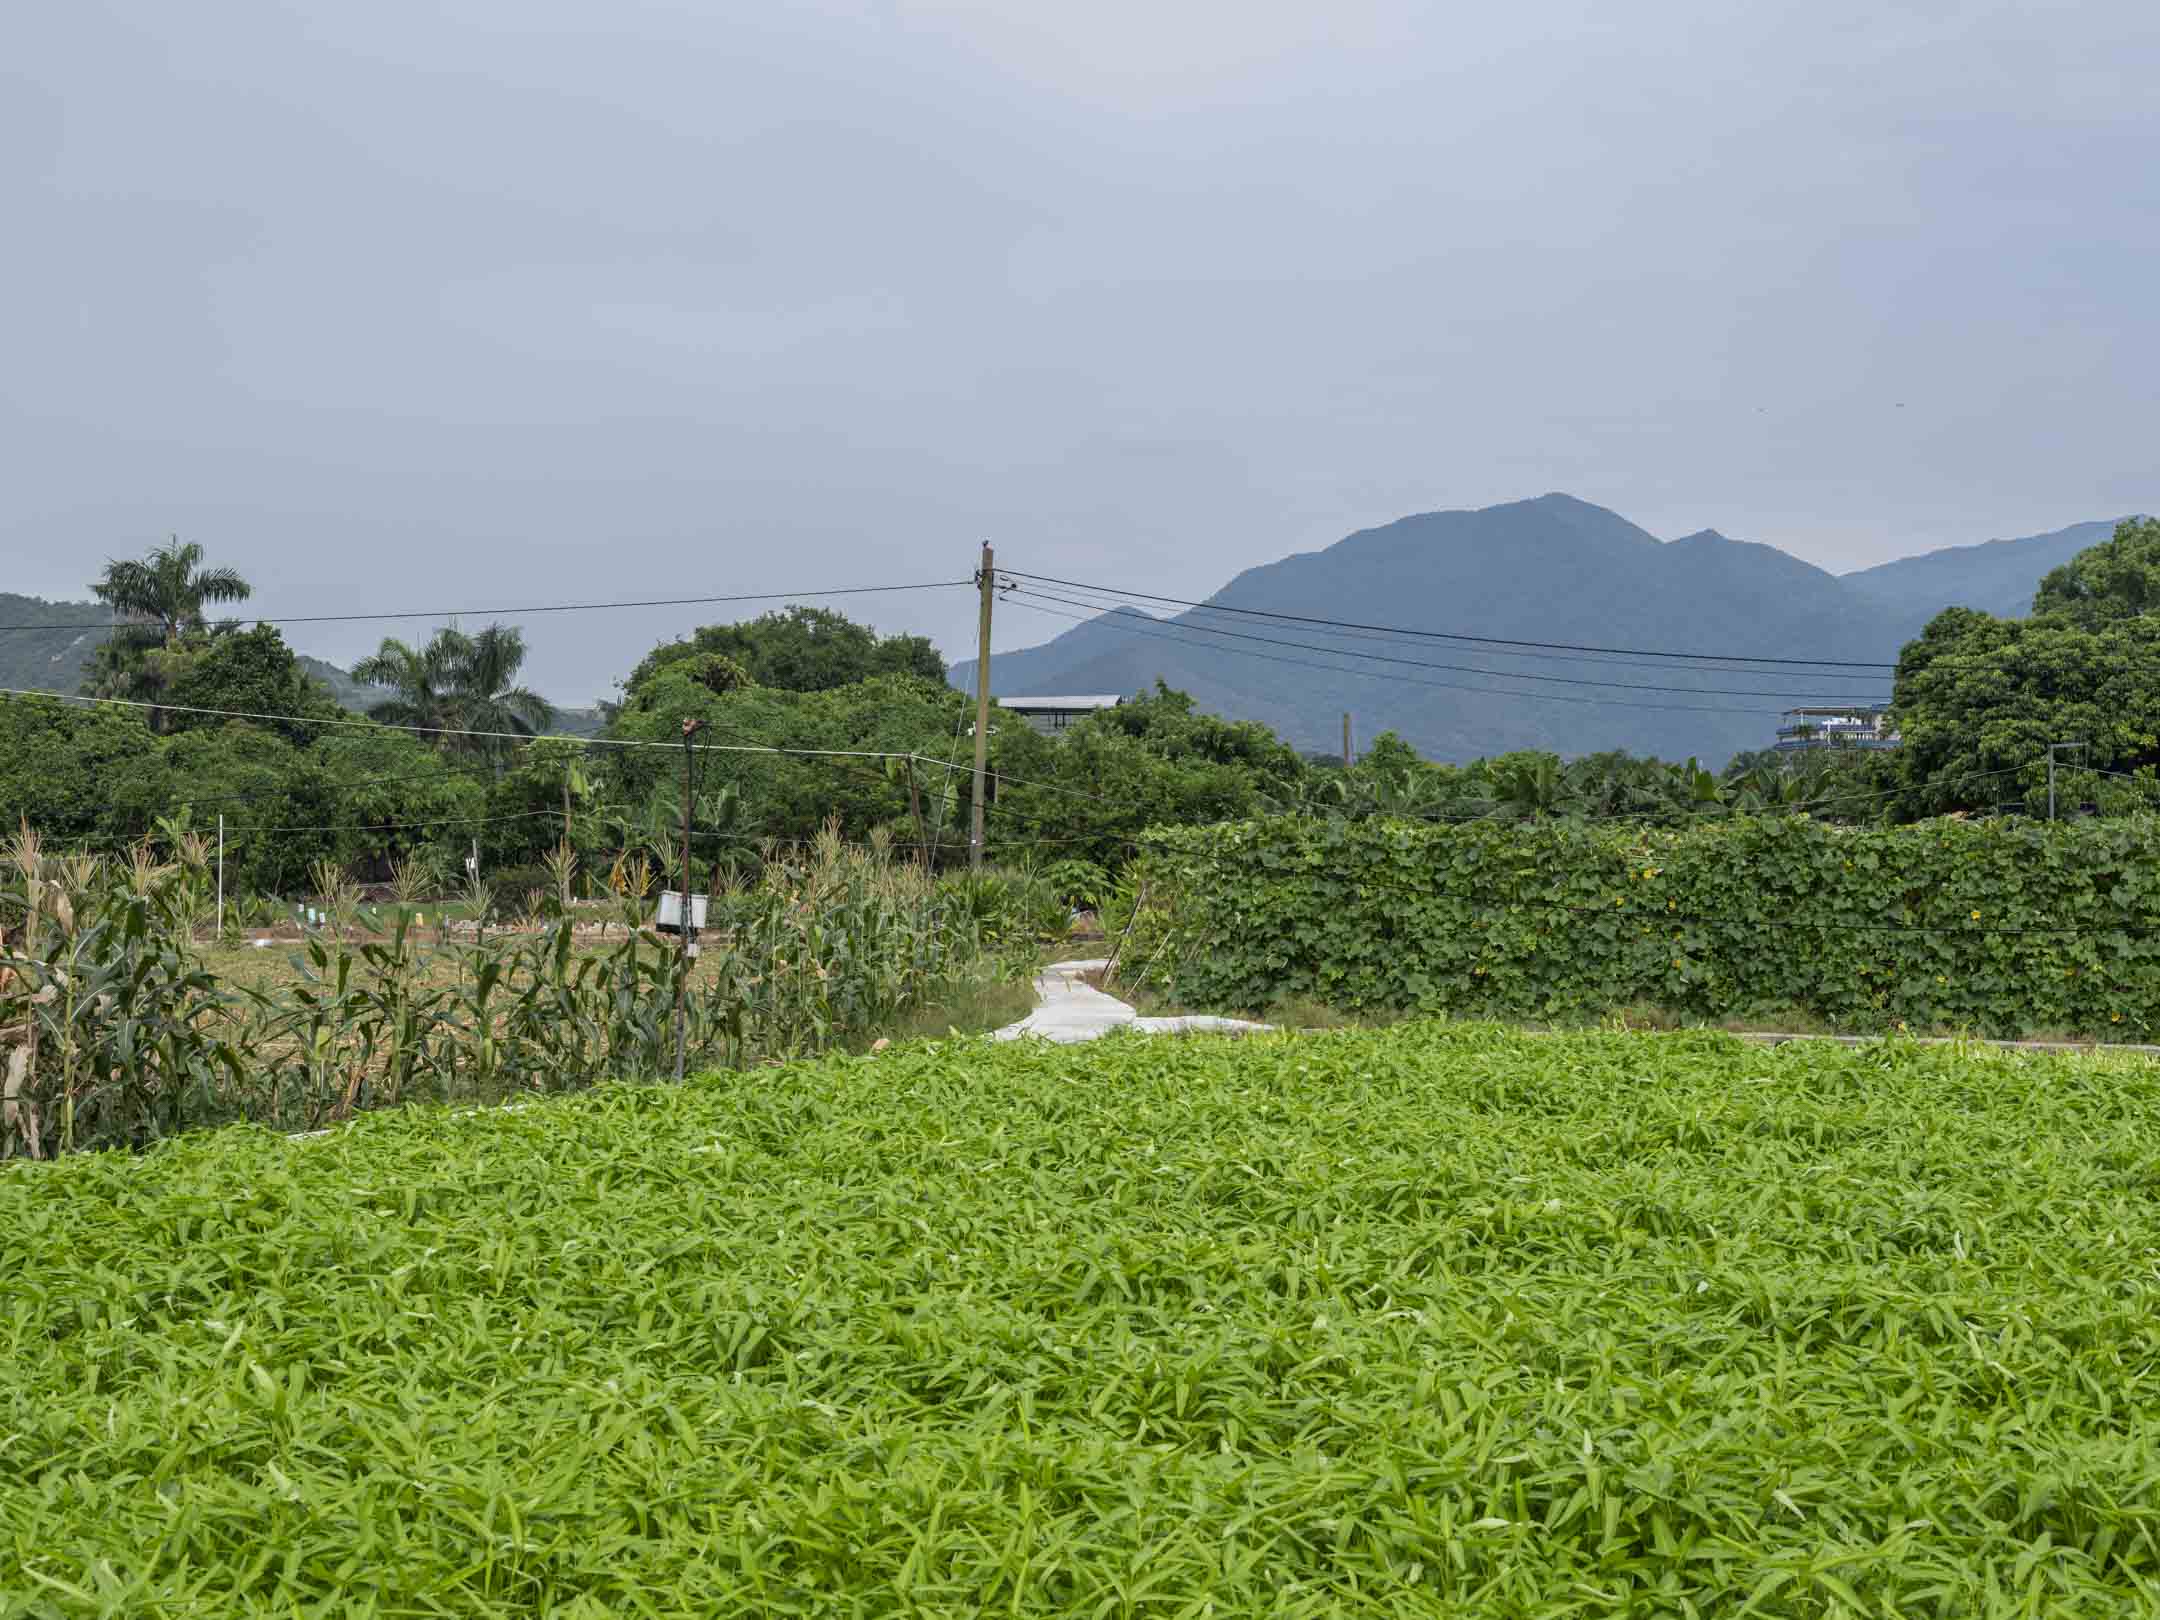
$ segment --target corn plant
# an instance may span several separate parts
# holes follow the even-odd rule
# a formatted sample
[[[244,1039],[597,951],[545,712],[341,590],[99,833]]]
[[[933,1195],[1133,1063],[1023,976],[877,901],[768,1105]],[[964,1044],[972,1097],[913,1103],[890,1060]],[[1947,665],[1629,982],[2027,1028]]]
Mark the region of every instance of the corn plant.
[[[571,915],[575,900],[575,889],[579,866],[579,858],[573,846],[565,839],[549,850],[544,858],[544,863],[554,886],[558,915]]]
[[[188,1127],[244,1117],[280,1129],[310,1129],[369,1109],[418,1100],[485,1102],[667,1072],[673,1065],[672,1013],[679,987],[685,1000],[687,1053],[697,1066],[732,1066],[858,1040],[915,1008],[1026,971],[1026,960],[999,955],[917,867],[826,839],[794,866],[774,862],[756,884],[729,884],[702,964],[643,927],[654,875],[642,858],[619,864],[610,878],[625,930],[596,950],[578,948],[570,915],[506,937],[487,932],[487,886],[467,885],[474,935],[425,943],[401,904],[385,938],[350,937],[341,871],[318,872],[332,926],[304,937],[286,981],[226,985],[205,971],[188,938],[189,874],[149,858],[106,871],[54,862],[27,828],[16,837],[0,902],[0,926],[13,940],[0,968],[0,1104],[5,1104],[0,1153],[39,1157],[89,1146],[138,1145]],[[394,886],[414,899],[426,880],[417,868],[399,868]]]
[[[334,937],[342,939],[345,928],[349,925],[358,906],[360,892],[347,867],[324,856],[310,866],[310,881],[326,923]]]

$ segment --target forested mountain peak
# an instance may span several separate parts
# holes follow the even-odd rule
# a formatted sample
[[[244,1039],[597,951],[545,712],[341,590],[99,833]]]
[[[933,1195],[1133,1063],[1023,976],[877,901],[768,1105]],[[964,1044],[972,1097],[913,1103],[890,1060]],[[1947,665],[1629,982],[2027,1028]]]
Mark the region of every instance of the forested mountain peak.
[[[1242,570],[1206,599],[1209,605],[1417,630],[1427,637],[1380,645],[1307,623],[1236,620],[1198,610],[1160,619],[1108,614],[992,663],[998,693],[1147,690],[1158,677],[1194,694],[1203,710],[1263,721],[1304,750],[1338,746],[1344,711],[1363,737],[1391,728],[1432,758],[1466,759],[1529,747],[1576,755],[1614,747],[1669,757],[1723,758],[1770,742],[1783,709],[1809,702],[1887,698],[1889,673],[1741,674],[1709,664],[1634,670],[1443,635],[1889,665],[1939,608],[1963,600],[2022,614],[2042,574],[2113,528],[2093,523],[2001,547],[1954,547],[1842,578],[1762,541],[1736,539],[1710,527],[1666,542],[1616,512],[1561,492],[1489,507],[1415,514],[1350,534],[1328,547]],[[1267,646],[1224,633],[1231,629],[1305,645]],[[971,685],[972,664],[959,663],[951,679]],[[1378,651],[1411,664],[1354,657]]]

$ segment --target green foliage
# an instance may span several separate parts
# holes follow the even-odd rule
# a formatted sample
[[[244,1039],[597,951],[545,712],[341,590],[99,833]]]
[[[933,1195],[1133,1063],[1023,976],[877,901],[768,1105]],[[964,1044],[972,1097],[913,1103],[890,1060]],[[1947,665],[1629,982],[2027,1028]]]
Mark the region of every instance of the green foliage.
[[[1082,859],[1067,858],[1053,863],[1041,870],[1040,880],[1062,903],[1076,909],[1099,910],[1109,899],[1114,887],[1110,874],[1099,864]]]
[[[826,608],[796,606],[746,622],[700,628],[688,639],[662,644],[642,660],[624,684],[626,707],[640,706],[648,683],[661,672],[689,663],[709,670],[735,668],[757,685],[798,692],[825,691],[882,676],[908,676],[944,685],[946,666],[927,639],[919,636],[878,636],[874,630]]]
[[[925,755],[919,788],[932,796],[953,773],[926,762],[950,756],[967,707],[964,696],[943,685],[911,676],[884,676],[824,691],[804,693],[760,685],[721,695],[674,669],[664,669],[642,685],[643,707],[624,710],[610,730],[612,737],[664,746],[611,751],[601,768],[609,802],[641,806],[659,789],[680,793],[682,723],[693,718],[703,726],[699,741],[719,746],[697,758],[697,783],[701,793],[733,788],[749,823],[764,835],[790,840],[812,839],[835,817],[843,837],[858,841],[882,826],[903,846],[916,839],[907,781],[874,757],[821,757],[724,751],[732,748],[817,749]],[[933,832],[939,845],[965,839],[957,807]]]
[[[1029,945],[1063,938],[1070,930],[1070,908],[1051,883],[1026,871],[989,869],[979,873],[959,872],[938,880],[938,895],[988,941],[999,946]]]
[[[1141,834],[1150,827],[1208,822],[1252,814],[1266,802],[1268,788],[1280,792],[1298,767],[1294,754],[1258,765],[1243,757],[1218,757],[1159,732],[1137,734],[1108,719],[1116,710],[1088,718],[1056,738],[1012,721],[995,722],[990,758],[996,774],[985,834],[992,856],[1026,853],[1045,839],[1054,851],[1113,867],[1129,859]]]
[[[2079,767],[2132,774],[2160,764],[2160,617],[2160,520],[2126,519],[2111,538],[2046,575],[2034,599],[2032,617],[2020,622],[1956,607],[1937,616],[1900,654],[1892,711],[1905,741],[1897,758],[1903,791],[1898,809],[1907,816],[2015,802],[2034,810],[2043,802],[2047,745],[2075,741],[2089,745],[2074,761]],[[2153,802],[2145,789],[2111,786],[2109,778],[2088,776],[2068,784],[2068,796],[2112,810]]]
[[[203,569],[204,548],[195,543],[181,544],[176,540],[151,550],[141,559],[112,559],[92,591],[122,622],[96,648],[85,667],[85,690],[92,695],[152,704],[166,698],[185,681],[213,643],[238,627],[230,623],[210,625],[204,611],[209,604],[245,600],[252,587],[231,568]],[[152,711],[152,728],[163,730],[168,717]]]
[[[1312,770],[1293,792],[1270,800],[1271,808],[1356,819],[1373,816],[1446,820],[1627,819],[1675,825],[1702,817],[1790,810],[1843,821],[1879,818],[1888,797],[1881,789],[1896,782],[1894,761],[1882,754],[1853,750],[1823,750],[1794,754],[1767,751],[1737,756],[1722,774],[1713,774],[1694,759],[1675,764],[1612,750],[1566,761],[1551,753],[1523,750],[1457,766],[1423,762],[1394,736],[1384,733],[1350,769]]]
[[[1802,1008],[1838,1028],[1957,1027],[2004,1035],[2049,1028],[2144,1039],[2160,1031],[2160,880],[2149,855],[2160,821],[2145,816],[2070,824],[1941,821],[1900,828],[1841,828],[1799,818],[1708,820],[1679,831],[1559,822],[1454,827],[1285,819],[1153,834],[1140,869],[1152,892],[1123,960],[1144,983],[1187,1005],[1261,1009],[1282,997],[1309,997],[1343,1008],[1411,1009],[1521,1018],[1583,1017],[1641,1002],[1715,1020],[1769,1008]]]
[[[728,897],[689,979],[677,944],[641,929],[649,903],[626,897],[616,940],[580,946],[572,916],[537,935],[488,935],[487,912],[502,902],[492,880],[474,886],[469,911],[483,926],[427,947],[400,908],[385,935],[347,939],[354,894],[342,868],[324,859],[308,880],[333,920],[301,941],[298,982],[233,986],[206,971],[197,939],[207,878],[199,839],[183,867],[158,863],[144,847],[128,864],[58,859],[22,832],[0,877],[0,925],[12,943],[0,960],[0,1159],[144,1143],[183,1130],[240,1118],[287,1130],[414,1100],[482,1102],[669,1072],[674,1061],[673,1006],[683,985],[687,1060],[695,1066],[738,1065],[862,1041],[927,1009],[1024,976],[1034,959],[1031,937],[1013,950],[915,867],[827,839],[796,857],[771,862],[758,885]]]
[[[2033,619],[2069,623],[2088,630],[2160,610],[2160,518],[2124,519],[2109,540],[2088,549],[2043,577],[2036,592],[2031,609]]]
[[[146,1141],[190,1125],[220,1122],[234,1116],[226,1102],[242,1069],[239,1053],[214,1025],[225,998],[192,950],[189,937],[201,909],[202,873],[155,869],[145,857],[128,876],[115,872],[104,882],[83,882],[90,867],[43,858],[35,838],[20,830],[11,848],[12,879],[0,915],[12,915],[21,946],[0,960],[0,1019],[6,1098],[0,1113],[0,1156],[72,1153],[85,1146]]]
[[[438,745],[448,750],[501,757],[508,745],[503,737],[533,736],[549,724],[555,711],[547,701],[516,681],[528,653],[521,630],[495,623],[472,635],[448,626],[418,649],[396,638],[386,638],[376,652],[353,666],[354,678],[393,693],[369,709],[370,716],[388,724],[439,730]],[[463,736],[460,732],[492,733],[496,736]]]
[[[2082,740],[2089,748],[2074,759],[2078,766],[2129,773],[2160,763],[2160,618],[2131,618],[2089,629],[2057,620],[2011,621],[1956,609],[1939,617],[1900,657],[1894,713],[1905,739],[1897,760],[1905,790],[1900,807],[1908,815],[2014,803],[2033,810],[2043,803],[2048,744]],[[2079,799],[2094,797],[2098,781],[2090,776],[2069,785]]]
[[[2146,1192],[2160,1079],[2153,1065],[1921,1048],[1751,1050],[1727,1039],[1423,1027],[1292,1039],[922,1045],[673,1087],[615,1087],[486,1114],[412,1109],[297,1141],[241,1130],[0,1173],[6,1273],[0,1364],[9,1370],[5,1591],[23,1615],[1026,1615],[1398,1616],[2143,1617],[2154,1612],[2160,1496],[2136,1378],[2160,1357],[2150,1298],[2160,1210]]]
[[[47,830],[60,842],[107,839],[123,825],[128,806],[161,796],[153,786],[159,747],[142,712],[106,707],[82,707],[49,697],[0,697],[0,837],[25,822]]]
[[[169,544],[153,548],[141,559],[110,559],[99,581],[92,586],[93,594],[117,614],[137,623],[150,642],[173,646],[185,635],[203,633],[209,628],[204,611],[207,605],[245,600],[252,594],[252,586],[230,567],[203,569],[204,548],[198,543],[180,543],[175,536]]]
[[[162,725],[168,734],[220,727],[230,722],[219,715],[180,713],[182,707],[233,711],[250,715],[285,715],[339,719],[344,715],[326,691],[305,672],[276,627],[265,624],[244,632],[237,631],[212,638],[163,679],[162,701],[175,706]],[[303,745],[324,729],[300,723],[256,721]]]
[[[738,661],[717,652],[691,652],[684,656],[663,661],[629,691],[624,707],[636,711],[667,707],[679,700],[678,693],[696,687],[719,697],[757,684]]]

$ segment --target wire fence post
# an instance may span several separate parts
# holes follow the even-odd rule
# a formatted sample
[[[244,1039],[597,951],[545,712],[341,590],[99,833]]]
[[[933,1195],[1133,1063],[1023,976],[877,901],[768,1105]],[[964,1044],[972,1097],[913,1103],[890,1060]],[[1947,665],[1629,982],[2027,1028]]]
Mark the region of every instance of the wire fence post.
[[[679,871],[678,940],[678,971],[674,996],[675,1056],[674,1077],[678,1083],[684,1078],[686,1038],[686,994],[690,965],[690,948],[692,918],[690,841],[691,835],[694,751],[691,739],[702,723],[692,717],[682,721],[684,764],[682,816],[682,857]]]
[[[217,872],[216,880],[217,894],[217,908],[214,935],[223,935],[224,912],[225,816],[221,811],[218,818]]]

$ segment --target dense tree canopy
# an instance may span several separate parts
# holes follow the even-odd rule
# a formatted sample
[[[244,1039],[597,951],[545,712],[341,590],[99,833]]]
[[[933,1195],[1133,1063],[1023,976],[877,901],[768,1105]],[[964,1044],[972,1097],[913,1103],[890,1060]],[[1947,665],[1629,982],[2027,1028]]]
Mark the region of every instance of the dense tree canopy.
[[[954,775],[964,752],[957,743],[970,706],[966,697],[942,683],[907,675],[885,675],[817,692],[798,692],[756,684],[721,694],[681,667],[664,667],[641,683],[638,703],[618,716],[610,737],[642,746],[608,751],[603,766],[612,802],[642,806],[654,792],[680,792],[682,722],[700,722],[696,780],[701,793],[732,792],[741,824],[766,837],[809,838],[831,817],[848,837],[861,837],[874,827],[887,827],[902,842],[917,841],[907,777],[877,755],[921,755],[915,798]],[[832,752],[763,753],[760,749]]]
[[[1912,816],[2011,806],[2044,812],[2049,744],[2083,744],[2057,753],[2069,776],[2058,769],[2058,800],[2114,808],[2149,799],[2151,767],[2160,766],[2160,612],[2160,521],[2137,519],[2122,522],[2111,539],[2084,552],[2043,578],[2027,620],[2007,620],[1960,607],[1944,611],[1900,654],[1892,713],[1904,739],[1897,756],[1902,814]]]
[[[636,703],[643,684],[659,671],[686,659],[717,653],[734,662],[758,686],[804,692],[829,690],[883,675],[907,675],[943,685],[947,667],[931,643],[924,637],[903,635],[879,637],[873,629],[830,609],[796,606],[744,622],[699,628],[690,638],[663,644],[645,657],[624,684],[626,703]]]
[[[225,716],[187,710],[219,710],[251,715],[273,715],[333,719],[343,714],[320,684],[308,676],[276,627],[265,624],[248,631],[217,635],[179,664],[165,684],[162,702],[171,705],[164,728],[172,733],[224,726]],[[322,728],[296,723],[273,723],[275,729],[292,741],[305,741]]]
[[[2091,629],[2160,610],[2160,518],[2123,520],[2110,540],[2090,548],[2044,576],[2036,592],[2031,615],[2033,619]]]

